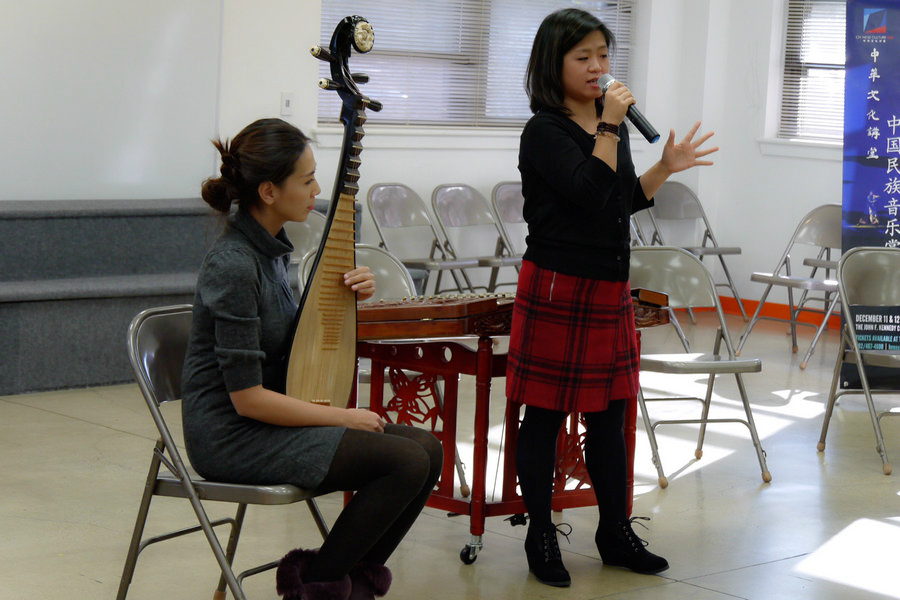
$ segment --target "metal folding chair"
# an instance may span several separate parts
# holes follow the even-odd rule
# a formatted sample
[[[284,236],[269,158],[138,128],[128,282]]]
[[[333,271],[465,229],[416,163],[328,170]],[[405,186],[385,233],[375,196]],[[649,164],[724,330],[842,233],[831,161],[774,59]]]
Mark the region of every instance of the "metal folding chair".
[[[443,184],[436,187],[432,194],[432,205],[447,251],[456,257],[476,260],[479,266],[491,268],[489,281],[485,287],[488,292],[494,292],[499,285],[516,285],[517,281],[498,283],[499,270],[504,267],[514,267],[517,273],[521,260],[521,255],[513,255],[504,241],[501,230],[494,218],[487,200],[474,188],[465,184]]]
[[[751,274],[751,281],[765,283],[766,287],[753,316],[741,336],[736,351],[739,355],[757,321],[762,318],[774,319],[774,317],[761,317],[760,313],[773,286],[780,286],[786,288],[788,296],[789,319],[793,353],[798,352],[797,324],[817,326],[797,320],[802,312],[817,314],[821,318],[812,341],[800,365],[800,369],[805,369],[819,339],[827,326],[829,318],[840,300],[838,282],[830,275],[838,266],[834,250],[839,257],[841,248],[842,206],[835,204],[818,206],[803,217],[791,238],[785,251],[770,273],[755,272]],[[802,265],[809,268],[808,275],[795,275],[792,270],[791,256],[793,252],[813,254],[802,259]],[[824,309],[815,309],[807,307],[810,302],[822,302]],[[794,302],[794,289],[802,290],[799,300]],[[819,292],[821,296],[810,293]]]
[[[840,396],[847,394],[864,394],[876,438],[876,449],[883,461],[883,472],[888,476],[892,471],[882,435],[881,420],[884,416],[899,416],[900,412],[889,410],[877,412],[873,399],[874,394],[900,394],[900,348],[896,342],[880,343],[865,342],[872,334],[859,333],[855,317],[857,309],[864,313],[878,306],[892,309],[888,314],[895,319],[900,312],[900,249],[879,247],[855,247],[842,256],[838,266],[838,283],[842,300],[843,325],[842,334],[818,446],[818,451],[824,451],[826,435],[835,404]],[[847,387],[837,390],[844,363],[855,365],[859,379],[859,387]],[[893,383],[872,387],[872,370],[878,370],[878,380]],[[897,333],[886,333],[896,341]],[[899,326],[892,331],[900,331]]]
[[[708,219],[696,194],[682,182],[666,181],[654,196],[654,205],[646,210],[652,226],[652,234],[648,245],[677,246],[690,252],[702,260],[707,256],[717,257],[726,279],[726,283],[716,283],[717,287],[724,287],[729,289],[737,303],[744,320],[748,319],[739,294],[736,288],[724,259],[726,255],[741,254],[741,248],[720,246],[714,235]],[[643,232],[637,224],[638,239],[643,240]]]
[[[700,460],[707,423],[741,423],[747,427],[757,454],[763,481],[771,481],[742,377],[743,373],[761,372],[761,361],[756,359],[736,357],[712,276],[696,256],[680,248],[652,246],[631,248],[630,283],[633,288],[643,288],[666,293],[671,308],[713,308],[719,323],[711,353],[641,354],[640,371],[647,372],[708,376],[705,398],[687,397],[645,397],[642,389],[637,396],[652,451],[652,459],[658,473],[660,487],[666,488],[668,483],[661,464],[655,432],[656,427],[663,424],[700,424],[699,434],[695,457]],[[708,418],[716,375],[734,374],[745,418]],[[679,401],[698,400],[703,404],[700,419],[675,419],[651,421],[646,404],[652,401]]]
[[[317,249],[324,233],[327,217],[322,213],[315,211],[311,211],[307,217],[306,221],[300,222],[289,221],[284,224],[284,229],[294,248],[294,250],[291,255],[291,263],[298,264],[307,253],[311,250]]]
[[[324,539],[328,533],[328,528],[314,498],[319,494],[314,490],[304,490],[292,485],[244,485],[204,480],[185,464],[160,408],[161,404],[181,399],[182,369],[191,327],[192,308],[189,304],[147,309],[135,316],[130,325],[127,339],[128,355],[135,377],[160,436],[154,447],[147,477],[117,596],[117,600],[124,600],[133,577],[138,556],[147,546],[194,532],[203,531],[222,573],[213,598],[224,600],[226,584],[235,599],[246,599],[240,583],[245,577],[272,569],[279,564],[275,561],[235,574],[232,565],[248,504],[281,505],[305,501]],[[188,500],[199,524],[142,540],[151,501],[155,495]],[[211,522],[201,501],[229,502],[237,505],[235,516]],[[213,528],[225,524],[231,525],[231,534],[224,550]]]
[[[515,181],[501,182],[494,186],[491,196],[492,209],[501,233],[504,244],[512,256],[522,256],[526,249],[527,226],[523,214],[524,198],[522,194],[521,182]]]
[[[471,259],[459,259],[445,249],[445,245],[438,235],[427,212],[425,203],[412,189],[401,183],[378,183],[370,187],[367,196],[367,205],[381,240],[380,245],[402,261],[409,270],[424,273],[422,288],[418,290],[420,294],[426,291],[431,273],[437,273],[433,290],[434,294],[442,293],[441,282],[442,274],[448,270],[459,293],[475,291],[463,269],[477,267],[479,261]]]

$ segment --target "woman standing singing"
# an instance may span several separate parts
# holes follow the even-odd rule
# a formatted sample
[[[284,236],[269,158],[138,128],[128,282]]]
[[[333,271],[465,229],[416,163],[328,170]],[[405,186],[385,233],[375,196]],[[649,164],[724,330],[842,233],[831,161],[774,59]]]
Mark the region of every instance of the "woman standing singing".
[[[660,160],[638,178],[631,158],[628,133],[623,121],[634,99],[627,86],[615,81],[603,92],[597,78],[609,72],[613,34],[600,20],[580,9],[564,9],[546,16],[536,35],[526,73],[526,87],[533,115],[521,134],[519,162],[529,235],[519,277],[508,356],[507,393],[510,400],[527,405],[518,435],[516,462],[520,485],[530,520],[524,548],[529,568],[543,584],[564,587],[572,583],[558,548],[556,527],[551,520],[551,504],[557,435],[568,413],[582,412],[586,423],[585,461],[600,510],[595,541],[604,564],[624,567],[640,573],[657,573],[668,568],[667,560],[649,552],[633,531],[627,512],[627,459],[623,429],[625,407],[637,396],[639,355],[629,286],[630,214],[652,205],[652,197],[671,174],[711,162],[700,159],[718,148],[700,149],[713,133],[694,138],[700,126],[699,121],[678,145],[671,130]]]

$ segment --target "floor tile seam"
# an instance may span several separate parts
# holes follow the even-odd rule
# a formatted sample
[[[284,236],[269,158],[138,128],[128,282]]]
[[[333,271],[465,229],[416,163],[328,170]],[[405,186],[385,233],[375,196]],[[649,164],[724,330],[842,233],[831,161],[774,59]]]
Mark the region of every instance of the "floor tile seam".
[[[142,439],[153,441],[157,438],[153,436],[149,436],[127,430],[116,428],[106,424],[75,416],[46,408],[25,403],[17,402],[7,399],[0,399],[0,402],[6,402],[13,405],[42,412],[64,418],[99,427],[112,431],[136,437]]]
[[[711,591],[718,591],[692,582],[699,579],[732,573],[736,573],[745,570],[768,565],[776,564],[781,562],[794,560],[805,557],[810,555],[809,551],[798,554],[750,564],[723,570],[711,572],[686,578],[677,581],[705,589],[711,589]]]
[[[668,578],[662,575],[657,576],[668,581],[655,585],[648,585],[640,587],[630,588],[627,593],[630,594],[643,590],[649,590],[677,584],[686,585],[695,589],[711,592],[719,595],[723,597],[732,598],[738,600],[750,600],[746,597],[706,587],[681,580]],[[590,600],[600,600],[604,598],[615,598],[622,595],[623,591],[614,591],[607,594],[590,598]]]

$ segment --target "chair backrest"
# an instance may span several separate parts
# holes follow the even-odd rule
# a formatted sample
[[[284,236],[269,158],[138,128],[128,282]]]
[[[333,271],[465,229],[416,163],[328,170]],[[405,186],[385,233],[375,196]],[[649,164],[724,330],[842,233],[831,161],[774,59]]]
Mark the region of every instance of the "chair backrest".
[[[702,246],[704,236],[709,236],[715,245],[717,245],[711,231],[710,226],[698,197],[687,185],[676,181],[665,181],[654,196],[654,204],[646,212],[651,218],[652,233],[650,241],[659,245],[682,246]]]
[[[631,248],[630,277],[631,288],[642,288],[668,294],[669,306],[673,308],[704,307],[718,307],[719,303],[714,282],[708,270],[699,259],[690,253],[679,248],[662,246],[641,246]]]
[[[291,256],[291,262],[295,264],[300,262],[305,255],[312,249],[317,249],[322,239],[327,221],[327,217],[322,213],[315,211],[311,211],[305,221],[301,222],[289,221],[285,223],[284,228],[287,235],[294,247],[294,251]]]
[[[140,388],[148,404],[152,403],[156,407],[168,401],[181,399],[182,370],[190,334],[192,319],[192,306],[186,304],[151,308],[143,311],[134,317],[128,330],[127,345],[129,360]]]
[[[840,258],[838,270],[838,277],[842,298],[846,307],[853,305],[860,306],[887,306],[900,307],[900,249],[880,247],[857,247],[851,249]]]
[[[803,244],[825,248],[840,249],[842,245],[842,206],[838,204],[827,204],[815,208],[804,216],[794,233],[790,245]]]
[[[389,252],[375,246],[364,244],[357,244],[355,249],[356,255],[356,264],[369,267],[375,276],[376,284],[376,293],[365,301],[370,302],[381,300],[393,300],[416,297],[417,293],[414,282],[409,272],[400,260]],[[299,264],[299,278],[302,294],[302,287],[308,279],[309,272],[312,267],[315,251],[310,251]]]
[[[369,213],[372,217],[383,247],[397,257],[408,258],[442,257],[441,252],[433,253],[434,244],[439,244],[437,233],[427,212],[425,203],[414,191],[404,184],[396,183],[379,183],[371,186],[367,194],[367,202]]]
[[[474,188],[465,184],[443,184],[436,187],[432,194],[432,204],[436,218],[444,239],[457,258],[484,256],[493,256],[497,254],[498,242],[502,242],[502,236],[493,216],[487,200]]]
[[[513,255],[520,255],[524,254],[526,247],[527,226],[523,214],[524,200],[521,183],[517,181],[500,182],[493,188],[491,196],[492,206],[505,243]]]

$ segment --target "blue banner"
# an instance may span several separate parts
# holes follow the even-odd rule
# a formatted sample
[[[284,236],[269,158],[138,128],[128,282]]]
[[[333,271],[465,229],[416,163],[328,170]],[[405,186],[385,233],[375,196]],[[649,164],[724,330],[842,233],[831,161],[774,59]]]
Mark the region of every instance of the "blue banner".
[[[843,210],[842,251],[859,246],[900,247],[900,125],[900,0],[848,0],[846,14],[846,46],[842,204]],[[896,349],[900,343],[900,318],[895,309],[879,307],[852,307],[852,311],[857,327],[859,346],[868,349]],[[872,387],[896,388],[895,375],[888,370],[869,367],[867,373]],[[842,373],[842,387],[858,388],[860,384],[855,364],[845,364]]]
[[[847,4],[847,24],[845,80],[843,180],[843,251],[858,246],[900,246],[900,222],[897,217],[900,206],[900,0],[850,0]]]

